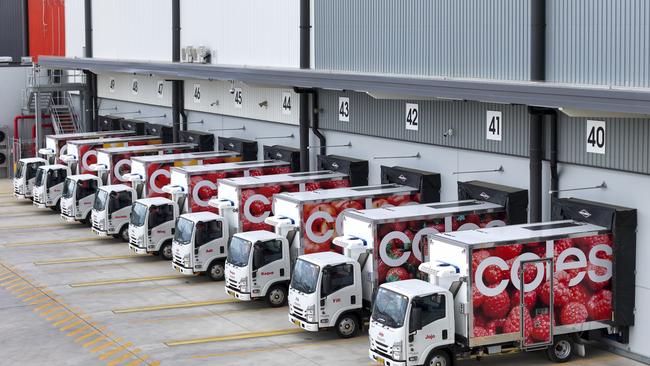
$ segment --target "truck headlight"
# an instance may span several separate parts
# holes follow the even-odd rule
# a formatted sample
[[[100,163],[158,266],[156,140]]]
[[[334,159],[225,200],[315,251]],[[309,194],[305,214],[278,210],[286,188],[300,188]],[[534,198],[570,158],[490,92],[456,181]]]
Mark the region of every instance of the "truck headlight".
[[[240,279],[238,283],[238,288],[239,286],[240,291],[245,291],[247,287],[248,279],[249,278],[245,277],[241,279]]]
[[[190,265],[190,260],[189,255],[186,255],[183,259],[183,264],[185,267],[189,267]]]
[[[315,305],[311,305],[305,309],[305,316],[308,322],[315,322]]]
[[[395,360],[400,360],[402,357],[402,342],[400,341],[394,343],[392,349],[392,355]]]

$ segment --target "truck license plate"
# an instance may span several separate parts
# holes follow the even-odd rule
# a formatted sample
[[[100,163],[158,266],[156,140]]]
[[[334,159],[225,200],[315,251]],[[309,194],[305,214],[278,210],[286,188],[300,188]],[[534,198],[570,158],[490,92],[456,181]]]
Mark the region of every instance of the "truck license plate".
[[[383,365],[385,364],[385,362],[384,358],[378,357],[377,356],[376,360],[378,364]]]

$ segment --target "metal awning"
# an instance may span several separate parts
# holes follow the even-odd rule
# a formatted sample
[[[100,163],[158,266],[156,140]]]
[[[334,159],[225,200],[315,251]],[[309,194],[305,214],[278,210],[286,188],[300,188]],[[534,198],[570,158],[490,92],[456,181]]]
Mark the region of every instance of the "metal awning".
[[[257,67],[230,65],[209,65],[182,63],[142,61],[132,61],[91,58],[70,58],[41,56],[38,61],[41,66],[56,69],[77,69],[103,73],[151,74],[170,79],[229,80],[240,81],[248,84],[281,87],[315,88],[337,90],[347,90],[388,95],[399,95],[427,99],[433,98],[465,100],[493,103],[527,105],[532,106],[625,113],[650,114],[650,89],[552,83],[548,82],[507,81],[397,75],[343,72],[339,71]]]

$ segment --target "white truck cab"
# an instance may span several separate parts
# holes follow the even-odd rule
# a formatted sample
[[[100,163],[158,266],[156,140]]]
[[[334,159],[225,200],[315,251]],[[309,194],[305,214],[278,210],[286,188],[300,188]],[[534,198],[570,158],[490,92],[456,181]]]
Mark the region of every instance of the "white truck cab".
[[[100,178],[94,175],[88,174],[68,176],[65,181],[60,207],[61,207],[61,217],[64,221],[69,222],[79,221],[85,224],[90,223],[91,213],[97,190],[102,184]]]
[[[122,184],[101,186],[97,191],[94,202],[91,216],[92,222],[92,229],[97,235],[104,236],[112,235],[127,242],[129,241],[129,235],[128,230],[130,213],[131,215],[132,206],[136,199],[136,193],[133,188]]]
[[[139,199],[134,203],[129,222],[129,247],[135,254],[159,254],[163,259],[172,260],[172,243],[175,231],[175,220],[179,215],[178,205],[173,201],[166,198],[158,197],[146,198]]]
[[[278,307],[286,304],[288,288],[291,275],[291,267],[289,242],[293,241],[269,231],[252,231],[234,234],[228,246],[228,255],[225,266],[226,276],[226,293],[240,300],[247,301],[264,298],[270,307]]]
[[[209,212],[186,213],[180,216],[176,222],[174,238],[172,244],[172,250],[173,256],[172,267],[179,272],[186,275],[193,275],[204,273],[213,280],[224,280],[224,264],[227,254],[227,246],[229,238],[228,227],[222,216]]]
[[[26,198],[28,199],[32,197],[32,192],[36,178],[38,169],[40,167],[48,164],[47,160],[37,157],[32,158],[26,158],[20,159],[16,166],[16,172],[13,180],[14,190],[14,196],[17,198]]]
[[[454,297],[450,291],[442,287],[436,286],[421,280],[406,280],[387,283],[380,286],[375,297],[369,328],[370,347],[369,355],[372,360],[382,365],[392,366],[421,365],[451,365],[452,355],[446,349],[455,343],[455,320]]]
[[[56,211],[60,211],[60,202],[66,177],[70,174],[70,168],[64,165],[55,164],[53,165],[46,165],[39,167],[36,176],[32,193],[34,206],[41,208],[50,208]]]

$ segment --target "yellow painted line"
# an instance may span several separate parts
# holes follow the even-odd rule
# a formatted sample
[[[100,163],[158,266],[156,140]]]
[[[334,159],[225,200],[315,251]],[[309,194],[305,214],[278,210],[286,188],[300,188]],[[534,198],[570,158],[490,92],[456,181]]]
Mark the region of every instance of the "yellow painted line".
[[[103,361],[108,359],[117,354],[125,350],[133,345],[131,342],[127,342],[126,344],[116,347],[109,351],[108,351],[100,356],[99,359]]]
[[[83,344],[83,347],[86,348],[91,346],[103,340],[107,339],[107,336],[105,335],[100,335],[100,336],[90,341]]]
[[[138,353],[142,351],[139,349],[135,349],[115,359],[107,364],[107,366],[115,366],[131,358],[136,357],[137,352]]]
[[[137,366],[141,364],[146,361],[149,357],[148,355],[144,355],[139,358],[127,364],[126,366]],[[152,365],[154,364],[149,364]]]
[[[15,276],[14,272],[9,274],[2,277],[0,277],[0,282],[1,282],[5,280],[9,279]]]
[[[58,327],[56,326],[62,325],[75,318],[75,315],[73,314],[69,315],[69,316],[54,323],[53,322],[53,326]]]
[[[18,281],[22,280],[22,278],[18,277],[9,281],[3,282],[0,286],[5,287],[8,285],[9,285]]]
[[[104,256],[90,257],[72,258],[51,260],[37,261],[33,262],[34,265],[42,265],[65,264],[72,263],[91,262],[96,261],[115,260],[137,258],[141,258],[141,256],[133,255],[120,255],[116,256]]]
[[[22,242],[10,243],[4,244],[4,247],[10,248],[12,247],[35,246],[41,245],[64,244],[78,243],[82,242],[102,240],[102,241],[107,240],[113,240],[113,237],[103,237],[95,236],[93,237],[86,237],[71,239],[60,240],[44,241],[38,241]]]
[[[164,342],[164,344],[171,347],[174,346],[188,345],[205,343],[218,342],[247,339],[269,337],[293,334],[305,332],[304,330],[297,328],[292,328],[288,329],[270,331],[242,333],[224,336],[201,338],[186,340],[179,340],[167,342]]]
[[[183,303],[162,305],[141,307],[128,308],[120,309],[113,310],[113,313],[118,314],[132,313],[139,312],[145,312],[163,310],[176,309],[197,307],[206,306],[226,304],[238,302],[240,301],[236,299],[224,299],[222,300],[215,300],[195,302],[189,302]]]
[[[102,351],[116,344],[122,340],[123,339],[119,338],[118,339],[114,341],[109,339],[106,343],[103,344],[92,349],[91,352],[94,353]]]
[[[46,296],[46,294],[45,293],[39,292],[39,293],[32,296],[26,298],[22,300],[23,302],[27,302],[31,300],[39,298],[39,297]]]
[[[74,336],[82,332],[91,328],[91,324],[90,326],[89,324],[82,327],[80,327],[73,331],[68,333],[67,336],[72,337],[70,336]]]
[[[22,283],[16,283],[10,286],[5,288],[7,290],[15,289],[20,286],[22,285],[23,286],[19,288],[22,289],[23,289],[30,286],[29,284],[25,282],[26,283],[20,284]]]
[[[31,288],[30,291],[23,292],[19,294],[16,295],[17,298],[23,298],[25,296],[30,295],[34,293],[39,291],[39,289],[37,288]]]
[[[61,331],[66,331],[73,328],[78,325],[82,324],[83,322],[83,320],[78,320],[64,326],[59,329]]]
[[[28,303],[30,305],[36,305],[41,304],[47,301],[48,301],[52,300],[48,296],[44,294],[44,297],[40,298],[38,298],[35,300]]]
[[[57,319],[69,313],[67,310],[67,309],[62,308],[61,310],[54,313],[45,320],[50,321],[52,321]]]
[[[52,301],[50,302],[48,302],[37,307],[32,311],[37,312],[38,312],[52,306],[56,305],[56,302]]]
[[[60,227],[64,228],[65,227],[72,227],[68,224],[65,224],[57,223],[55,224],[41,224],[35,225],[37,224],[28,225],[6,226],[0,226],[0,230],[10,230],[29,229],[31,230],[36,229],[47,228]]]
[[[12,289],[11,292],[15,295],[17,295],[27,290],[32,289],[33,289],[32,285],[28,283],[27,283],[23,285],[23,286]]]
[[[142,282],[162,280],[179,279],[186,279],[190,276],[180,275],[169,275],[167,276],[141,277],[137,278],[127,278],[123,279],[107,280],[87,282],[75,283],[69,284],[70,287],[81,287],[98,286],[105,285],[120,284]]]
[[[77,343],[82,341],[105,330],[107,328],[105,327],[100,327],[99,329],[95,329],[90,332],[80,336],[74,339],[74,342]]]
[[[41,313],[40,315],[43,316],[47,316],[57,311],[64,309],[64,308],[60,306],[56,306],[56,307],[49,309],[46,311]]]

